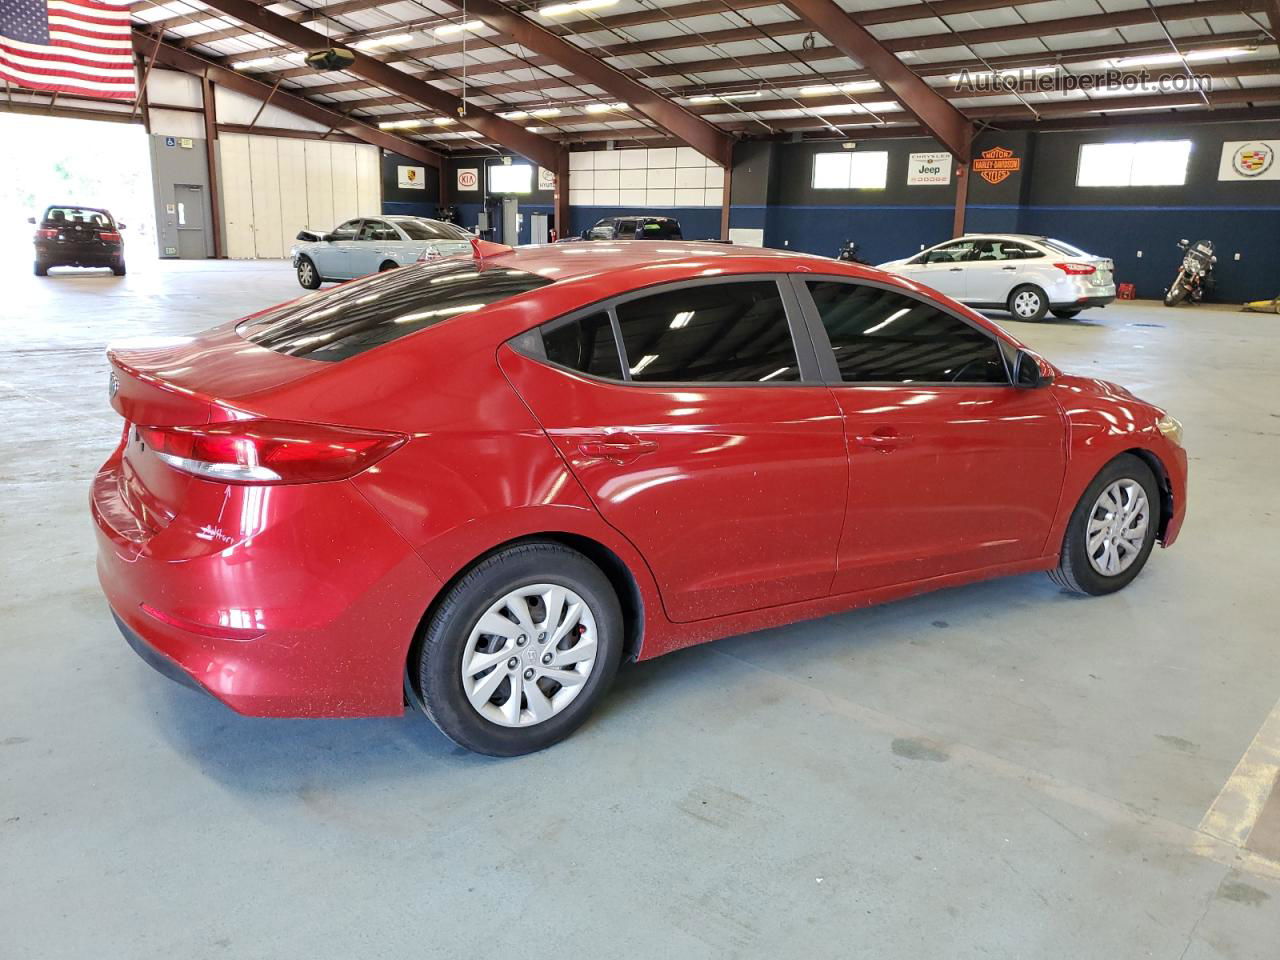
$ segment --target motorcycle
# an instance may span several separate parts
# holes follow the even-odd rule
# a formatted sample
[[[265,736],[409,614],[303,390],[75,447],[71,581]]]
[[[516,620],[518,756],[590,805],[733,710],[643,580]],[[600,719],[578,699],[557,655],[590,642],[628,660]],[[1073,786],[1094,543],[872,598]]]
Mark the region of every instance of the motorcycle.
[[[1184,254],[1180,270],[1174,281],[1165,294],[1164,303],[1165,307],[1174,307],[1185,300],[1194,303],[1201,302],[1206,292],[1212,289],[1214,285],[1213,269],[1217,259],[1212,241],[1199,241],[1192,245],[1188,239],[1181,239],[1177,245]]]
[[[846,241],[839,251],[837,257],[838,260],[871,266],[869,262],[859,257],[859,245],[852,241]]]

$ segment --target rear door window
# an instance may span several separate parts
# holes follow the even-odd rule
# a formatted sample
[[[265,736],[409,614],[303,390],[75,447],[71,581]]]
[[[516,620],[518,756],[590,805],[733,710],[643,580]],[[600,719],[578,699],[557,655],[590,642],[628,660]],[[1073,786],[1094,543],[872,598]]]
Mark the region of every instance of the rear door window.
[[[616,340],[608,312],[601,311],[590,315],[549,324],[541,330],[544,351],[548,361],[579,372],[608,379],[621,380],[623,376]]]
[[[641,382],[718,382],[751,383],[801,380],[796,351],[779,285],[771,279],[694,284],[625,301],[616,306],[630,380]]]
[[[477,312],[491,305],[552,283],[548,278],[518,270],[497,267],[479,268],[474,260],[445,259],[433,264],[420,264],[378,274],[303,298],[242,322],[237,330],[244,339],[280,353],[324,361],[341,361],[456,316]]]
[[[421,220],[398,220],[394,223],[412,240],[462,240],[469,241],[472,235],[455,225],[439,221]]]

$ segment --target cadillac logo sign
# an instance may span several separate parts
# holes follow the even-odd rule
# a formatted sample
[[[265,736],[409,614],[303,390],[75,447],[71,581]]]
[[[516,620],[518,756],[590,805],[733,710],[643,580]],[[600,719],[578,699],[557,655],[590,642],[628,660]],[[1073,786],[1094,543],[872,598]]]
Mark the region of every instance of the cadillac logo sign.
[[[1019,171],[1021,167],[1021,159],[1015,156],[1012,150],[1002,147],[995,147],[981,152],[980,156],[973,161],[972,169],[988,182],[994,185],[1001,183],[1013,173]]]
[[[1271,168],[1275,156],[1274,151],[1267,143],[1261,142],[1245,143],[1235,150],[1232,160],[1233,167],[1241,176],[1250,178],[1262,176]]]

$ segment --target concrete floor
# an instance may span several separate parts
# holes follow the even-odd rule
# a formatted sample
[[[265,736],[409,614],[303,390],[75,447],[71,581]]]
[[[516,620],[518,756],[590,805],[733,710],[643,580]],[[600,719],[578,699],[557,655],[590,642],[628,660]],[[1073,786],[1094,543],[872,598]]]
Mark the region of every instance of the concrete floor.
[[[0,540],[0,958],[189,958],[562,956],[773,957],[1276,958],[1280,934],[1280,798],[1262,808],[1280,760],[1276,483],[1280,457],[1280,317],[1121,303],[1073,322],[1010,326],[1066,368],[1119,380],[1183,418],[1193,462],[1189,515],[1178,546],[1158,553],[1133,587],[1106,599],[1068,598],[1040,574],[962,588],[884,607],[726,640],[627,669],[599,716],[570,741],[534,757],[499,762],[458,751],[421,716],[365,721],[247,720],[152,673],[118,637],[95,582],[87,484],[120,431],[106,398],[105,342],[131,334],[190,332],[299,293],[286,263],[138,264],[126,279],[80,274],[39,280],[8,266],[0,334]]]

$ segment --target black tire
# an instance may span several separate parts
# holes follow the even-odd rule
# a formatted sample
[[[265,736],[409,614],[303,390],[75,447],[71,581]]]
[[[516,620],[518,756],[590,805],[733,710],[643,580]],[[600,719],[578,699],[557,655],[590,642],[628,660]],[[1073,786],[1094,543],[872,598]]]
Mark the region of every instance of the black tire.
[[[303,288],[312,290],[317,289],[321,286],[322,280],[314,263],[309,257],[301,256],[298,261],[296,270],[299,283]]]
[[[112,271],[115,276],[126,276],[126,267],[123,263],[118,266],[111,266]]]
[[[1065,534],[1058,567],[1048,573],[1050,578],[1066,591],[1096,596],[1112,593],[1125,587],[1141,572],[1151,553],[1161,521],[1161,504],[1159,487],[1151,469],[1143,460],[1131,454],[1123,454],[1110,461],[1087,488],[1073,512]],[[1137,557],[1126,569],[1112,576],[1104,575],[1094,568],[1088,556],[1086,529],[1091,515],[1103,491],[1114,482],[1126,479],[1134,481],[1141,486],[1146,496],[1149,510],[1146,533]]]
[[[1011,292],[1007,301],[1007,309],[1014,318],[1030,322],[1037,322],[1043,319],[1048,310],[1048,297],[1042,289],[1032,284],[1025,284],[1017,287]]]
[[[398,268],[399,264],[393,261],[388,260],[383,262],[379,267],[379,273]]]
[[[1064,320],[1069,320],[1074,318],[1080,314],[1081,310],[1079,309],[1053,309],[1051,312],[1056,318]]]
[[[1166,293],[1163,303],[1167,307],[1174,307],[1183,301],[1187,295],[1187,289],[1180,279],[1175,281]]]
[[[423,630],[416,663],[409,664],[417,678],[425,712],[446,737],[466,749],[493,756],[510,757],[539,751],[567,737],[585,721],[614,680],[623,649],[623,622],[619,602],[607,578],[589,559],[569,548],[554,542],[534,541],[503,549],[484,559],[451,588]],[[466,644],[475,623],[495,603],[520,586],[551,582],[572,589],[586,603],[596,624],[596,661],[578,696],[545,721],[513,728],[487,719],[467,699],[461,676]],[[502,663],[493,669],[504,670]]]
[[[37,276],[44,277],[48,275],[49,266],[36,260],[34,263],[34,275]]]

